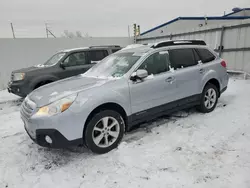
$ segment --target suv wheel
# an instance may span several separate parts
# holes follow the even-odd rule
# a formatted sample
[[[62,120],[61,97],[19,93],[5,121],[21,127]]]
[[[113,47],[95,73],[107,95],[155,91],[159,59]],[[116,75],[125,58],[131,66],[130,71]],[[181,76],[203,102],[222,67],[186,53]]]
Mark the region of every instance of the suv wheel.
[[[102,111],[99,113],[95,114],[88,124],[87,125],[84,136],[85,143],[86,145],[92,152],[100,154],[106,153],[117,147],[121,140],[122,140],[125,130],[124,120],[123,119],[120,114],[114,111],[110,110],[104,110],[106,111]]]
[[[214,110],[217,104],[218,100],[219,93],[217,87],[215,85],[208,83],[205,87],[202,94],[201,98],[201,102],[199,107],[198,108],[200,111],[204,113],[208,113]]]

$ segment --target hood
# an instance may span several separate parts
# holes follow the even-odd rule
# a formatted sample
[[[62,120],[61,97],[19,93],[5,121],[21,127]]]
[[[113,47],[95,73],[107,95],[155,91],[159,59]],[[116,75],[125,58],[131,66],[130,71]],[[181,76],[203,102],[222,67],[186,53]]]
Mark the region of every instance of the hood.
[[[36,65],[36,66],[29,67],[16,70],[13,71],[13,73],[25,73],[37,70],[37,69],[41,69],[45,67],[45,66]]]
[[[37,89],[28,95],[28,98],[37,104],[38,107],[40,107],[51,103],[65,97],[78,92],[86,90],[103,85],[112,80],[107,78],[106,79],[102,79],[93,77],[85,77],[81,75],[77,76],[73,77],[48,84]]]

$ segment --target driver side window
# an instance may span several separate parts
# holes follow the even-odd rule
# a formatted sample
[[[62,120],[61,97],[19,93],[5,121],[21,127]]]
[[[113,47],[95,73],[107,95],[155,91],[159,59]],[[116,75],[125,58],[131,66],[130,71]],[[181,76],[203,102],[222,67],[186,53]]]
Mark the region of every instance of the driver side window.
[[[65,62],[63,62],[66,67],[77,66],[83,65],[87,64],[87,59],[86,52],[76,52],[78,53],[73,53],[68,56],[64,61]]]
[[[138,69],[143,69],[147,70],[149,76],[150,75],[152,74],[155,75],[165,72],[169,71],[170,63],[168,51],[163,51],[155,53],[150,56],[142,63]]]

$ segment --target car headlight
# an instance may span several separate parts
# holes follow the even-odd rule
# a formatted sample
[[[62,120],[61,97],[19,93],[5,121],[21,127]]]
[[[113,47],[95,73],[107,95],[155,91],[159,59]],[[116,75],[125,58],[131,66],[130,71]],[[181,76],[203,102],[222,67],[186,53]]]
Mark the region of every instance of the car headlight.
[[[14,73],[13,77],[13,81],[19,81],[24,79],[25,77],[25,73]]]
[[[72,105],[75,100],[77,96],[77,94],[73,95],[71,95],[69,96],[54,102],[46,106],[41,107],[36,113],[35,115],[40,116],[52,116],[61,113],[65,111]]]

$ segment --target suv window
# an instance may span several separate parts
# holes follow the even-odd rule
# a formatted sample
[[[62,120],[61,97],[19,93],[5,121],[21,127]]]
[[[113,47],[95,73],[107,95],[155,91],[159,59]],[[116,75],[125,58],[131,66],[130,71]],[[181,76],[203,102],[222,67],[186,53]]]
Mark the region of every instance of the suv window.
[[[90,56],[90,61],[99,61],[106,57],[107,55],[108,57],[108,52],[105,50],[94,50],[89,52]]]
[[[121,49],[112,49],[112,53],[114,53],[120,50]]]
[[[73,53],[68,56],[64,61],[65,62],[63,62],[65,66],[69,67],[70,66],[76,66],[83,65],[87,64],[87,59],[86,52],[75,52],[77,53]]]
[[[56,54],[51,57],[48,61],[43,64],[45,65],[49,65],[47,66],[53,65],[59,62],[66,54],[67,53],[61,52],[60,52]]]
[[[198,52],[198,53],[201,59],[202,63],[205,63],[213,61],[216,57],[208,50],[206,49],[199,49],[201,48],[195,50]]]
[[[175,69],[178,69],[187,67],[192,66],[198,64],[198,63],[194,58],[194,54],[193,49],[188,48],[186,49],[177,49],[169,50],[169,55],[172,67]]]
[[[143,69],[147,70],[149,75],[153,74],[154,75],[159,74],[164,72],[169,71],[170,64],[168,51],[160,52],[158,52],[150,56],[142,63],[138,69]]]
[[[113,54],[109,56],[102,61],[91,68],[85,75],[89,76],[108,77],[121,77],[128,72],[131,68],[141,57],[142,56],[133,55],[135,54],[130,52],[128,53],[121,53]]]

